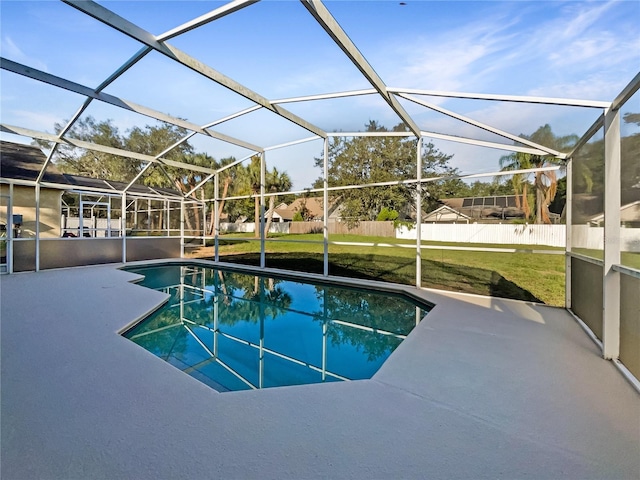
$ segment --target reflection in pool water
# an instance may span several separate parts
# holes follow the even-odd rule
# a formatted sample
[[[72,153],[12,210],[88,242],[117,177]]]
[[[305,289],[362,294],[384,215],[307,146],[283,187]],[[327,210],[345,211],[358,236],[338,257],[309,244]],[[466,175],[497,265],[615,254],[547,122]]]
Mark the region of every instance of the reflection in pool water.
[[[171,297],[164,306],[126,332],[124,336],[218,391],[253,389],[291,385],[370,378],[428,311],[430,307],[398,294],[302,282],[190,265],[163,266],[130,268],[126,270],[144,275],[141,285],[168,293]]]

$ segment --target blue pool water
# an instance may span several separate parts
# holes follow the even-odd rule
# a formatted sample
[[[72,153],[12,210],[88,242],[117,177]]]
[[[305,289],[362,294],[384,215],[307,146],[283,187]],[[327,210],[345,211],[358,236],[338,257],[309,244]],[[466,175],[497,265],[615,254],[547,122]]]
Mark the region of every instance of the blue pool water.
[[[138,284],[168,293],[171,297],[166,304],[126,332],[124,336],[183,371],[221,392],[272,387],[370,378],[431,308],[399,294],[303,282],[191,265],[175,265],[127,268],[146,277]]]

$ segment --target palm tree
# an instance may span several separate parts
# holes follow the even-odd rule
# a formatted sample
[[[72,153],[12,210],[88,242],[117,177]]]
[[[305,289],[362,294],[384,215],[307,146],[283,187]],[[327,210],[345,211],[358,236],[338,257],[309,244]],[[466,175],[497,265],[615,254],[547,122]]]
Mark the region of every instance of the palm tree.
[[[266,181],[266,189],[271,193],[277,193],[290,190],[292,186],[292,182],[289,176],[286,172],[281,172],[276,169],[276,167],[273,167],[272,171],[267,174]],[[272,194],[269,198],[269,206],[268,215],[264,231],[265,237],[267,236],[272,222],[277,196]]]
[[[555,171],[536,171],[534,175],[533,185],[535,192],[535,223],[540,224],[544,223],[551,224],[548,206],[554,199],[557,189],[557,179]],[[499,163],[502,171],[510,171],[545,167],[562,162],[551,155],[544,156],[518,152],[499,158]],[[578,140],[577,135],[570,135],[558,137],[553,134],[550,126],[546,124],[529,136],[521,135],[522,137],[553,149],[561,151],[570,149]],[[529,174],[513,174],[512,179],[517,207],[522,209],[526,218],[531,218],[531,210],[528,199]]]
[[[230,188],[233,184],[237,168],[228,168],[217,174],[223,183],[223,190],[218,210],[218,219],[222,216],[225,204],[225,200],[229,193]],[[209,235],[213,234],[215,219],[215,211],[212,206],[210,213]],[[219,164],[215,168],[222,168],[236,161],[235,157],[229,157],[221,160]]]
[[[260,197],[259,197],[261,186],[261,160],[260,156],[256,155],[251,158],[251,162],[247,168],[247,172],[246,181],[250,187],[251,193],[254,197],[254,205],[255,239],[260,236],[259,226],[260,218]]]

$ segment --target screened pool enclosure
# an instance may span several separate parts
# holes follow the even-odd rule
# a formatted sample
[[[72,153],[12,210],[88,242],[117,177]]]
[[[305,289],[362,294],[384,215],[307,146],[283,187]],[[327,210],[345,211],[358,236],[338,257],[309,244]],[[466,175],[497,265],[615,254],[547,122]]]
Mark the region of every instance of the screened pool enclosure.
[[[639,122],[627,121],[640,113],[640,74],[636,74],[615,98],[592,100],[510,94],[474,93],[392,86],[388,78],[396,78],[378,51],[355,44],[364,35],[355,20],[341,15],[341,5],[311,0],[296,2],[230,1],[197,17],[181,20],[165,16],[162,22],[139,6],[128,18],[119,4],[68,0],[47,4],[45,16],[66,34],[54,39],[38,39],[37,22],[26,7],[19,28],[38,40],[33,44],[70,52],[64,63],[50,65],[4,48],[1,63],[3,88],[2,143],[36,143],[42,152],[41,163],[31,164],[31,175],[11,175],[4,167],[1,180],[2,270],[9,273],[53,268],[185,256],[185,250],[198,245],[212,245],[214,261],[221,261],[221,241],[259,243],[260,268],[267,267],[269,242],[322,245],[325,276],[329,276],[332,248],[342,243],[331,239],[332,203],[345,191],[398,187],[410,192],[413,201],[405,216],[415,229],[415,242],[408,247],[415,251],[415,287],[422,287],[422,252],[431,247],[422,241],[425,204],[435,186],[451,180],[472,181],[479,178],[512,180],[515,176],[542,173],[566,178],[565,234],[566,308],[571,310],[602,349],[604,357],[623,364],[622,369],[640,377],[640,193]],[[341,141],[359,138],[384,139],[412,149],[413,164],[391,181],[370,178],[344,185],[330,176],[332,151]],[[298,240],[293,236],[270,238],[266,227],[283,196],[318,197],[324,211],[314,221],[323,238]],[[120,118],[124,129],[179,133],[151,153],[136,143],[90,141],[86,135],[87,124]],[[578,142],[565,149],[520,135],[520,125],[528,119],[530,131],[545,123],[545,114],[581,126]],[[84,171],[72,178],[56,169],[61,159],[85,155],[109,164],[111,169]],[[255,237],[222,234],[221,223],[241,223],[237,205],[256,207]],[[466,160],[464,168],[440,172],[427,169],[426,158],[434,148]],[[495,160],[512,152],[547,159],[538,164],[503,171]],[[316,75],[323,71],[337,88],[330,92],[313,90],[314,82],[297,82],[312,66]],[[239,182],[254,167],[250,194],[228,194],[231,181]],[[279,190],[272,167],[291,173],[291,184]],[[86,73],[67,76],[68,64],[86,61]],[[264,92],[253,88],[263,76],[275,79]],[[78,45],[88,45],[94,54],[74,59]],[[271,43],[270,30],[290,35],[290,39]],[[198,105],[187,100],[186,91],[199,91]],[[185,161],[194,148],[210,155]],[[226,57],[244,58],[243,67],[231,66]],[[377,118],[388,128],[362,128]],[[299,57],[298,46],[308,41],[309,54]],[[109,39],[108,44],[96,42],[97,32]],[[179,111],[167,113],[163,98]],[[17,105],[31,114],[16,115]],[[37,95],[24,95],[28,88],[38,90]],[[158,30],[171,21],[175,24],[163,32]],[[184,48],[187,39],[200,46]],[[114,171],[123,172],[118,178],[108,178]],[[255,22],[263,14],[270,22]],[[262,56],[272,64],[264,69]],[[250,34],[253,42],[239,41]],[[198,9],[212,8],[203,1]],[[48,128],[37,114],[50,121]]]

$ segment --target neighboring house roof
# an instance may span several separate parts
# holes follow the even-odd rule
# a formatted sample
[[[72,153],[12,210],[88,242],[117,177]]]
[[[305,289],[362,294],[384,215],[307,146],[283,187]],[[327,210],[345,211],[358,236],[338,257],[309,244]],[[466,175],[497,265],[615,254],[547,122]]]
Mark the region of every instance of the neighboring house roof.
[[[290,221],[293,217],[293,213],[289,211],[286,203],[282,202],[273,208],[273,218],[280,218],[285,221]],[[265,214],[268,216],[271,214],[272,209],[268,209]]]
[[[47,157],[38,146],[19,144],[6,141],[0,141],[0,178],[11,180],[36,181]],[[103,180],[71,174],[61,173],[54,164],[49,163],[41,182],[60,185],[60,189],[68,189],[97,188],[117,192],[123,191],[129,183],[119,181]],[[135,183],[128,189],[126,193],[157,197],[167,196],[182,198],[181,193],[173,189],[149,187]]]
[[[323,197],[310,197],[306,198],[298,198],[287,207],[287,209],[291,214],[291,219],[295,213],[301,211],[303,206],[304,205],[314,220],[323,220],[324,212]],[[330,198],[328,207],[329,213],[329,218],[338,218],[341,210],[341,206],[337,198]]]
[[[445,198],[440,200],[440,202],[462,214],[474,219],[487,218],[504,218],[523,217],[524,213],[521,209],[517,207],[516,195],[496,195],[494,196],[454,198]]]
[[[631,203],[624,205],[620,207],[620,222],[627,222],[631,223],[640,222],[640,199]],[[594,216],[589,219],[589,223],[598,224],[604,221],[604,212]]]
[[[36,146],[20,144],[4,141],[0,141],[0,178],[4,178],[18,180],[35,181],[37,178],[46,160],[46,157],[40,148]],[[49,165],[45,172],[42,181],[50,183],[68,183],[63,174],[57,170],[54,165]]]
[[[278,208],[274,210],[274,214],[278,215],[281,218],[286,221],[290,221],[293,219],[294,213],[289,210],[285,207],[286,208]]]
[[[444,205],[426,215],[423,219],[423,222],[449,222],[456,221],[460,220],[468,222],[472,218],[446,205]]]

